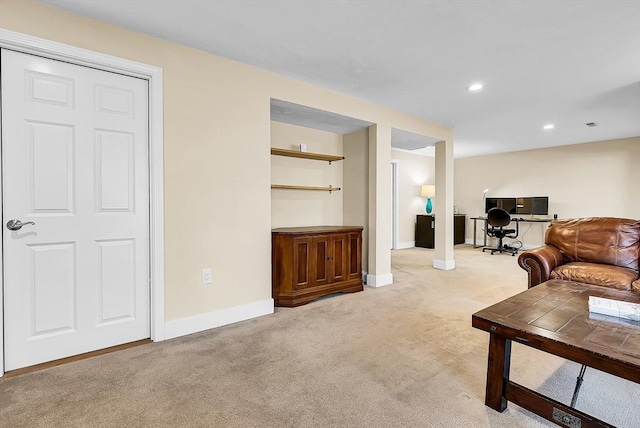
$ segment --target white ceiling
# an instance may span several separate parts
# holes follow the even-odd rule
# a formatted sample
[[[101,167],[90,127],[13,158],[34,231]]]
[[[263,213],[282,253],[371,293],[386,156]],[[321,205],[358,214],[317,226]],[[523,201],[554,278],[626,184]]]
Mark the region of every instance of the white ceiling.
[[[270,104],[270,116],[272,120],[326,131],[342,135],[358,131],[367,128],[373,124],[370,122],[361,120],[330,112],[276,99],[271,99]]]
[[[416,1],[382,0],[357,1],[339,0],[241,0],[40,0],[44,3],[253,65],[435,121],[454,126],[455,157],[463,157],[620,138],[640,136],[640,0],[519,0],[432,0]],[[465,88],[473,82],[483,82],[484,90],[470,94]],[[547,132],[541,127],[550,122],[557,127]],[[586,127],[585,122],[597,122],[597,127]]]
[[[374,123],[318,109],[281,100],[271,99],[270,104],[270,116],[272,120],[305,127],[317,129],[343,135],[365,129]],[[439,140],[434,138],[393,128],[391,133],[392,147],[423,155],[434,156],[434,146]]]

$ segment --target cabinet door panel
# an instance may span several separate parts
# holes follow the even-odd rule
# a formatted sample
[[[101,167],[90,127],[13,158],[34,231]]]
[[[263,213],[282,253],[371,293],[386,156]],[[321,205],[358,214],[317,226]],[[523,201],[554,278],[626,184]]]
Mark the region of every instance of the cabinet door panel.
[[[361,233],[350,233],[348,237],[347,250],[347,279],[349,280],[361,278],[362,272],[362,264],[361,241]]]
[[[465,244],[465,233],[466,215],[454,215],[454,244]]]
[[[310,286],[317,286],[327,284],[330,282],[329,272],[330,258],[330,238],[327,236],[318,236],[311,239],[310,271],[311,273]]]
[[[293,284],[295,289],[299,289],[306,288],[310,286],[309,270],[310,254],[312,243],[309,238],[293,238],[293,268],[294,272],[293,279]]]
[[[415,247],[434,248],[435,240],[435,217],[428,215],[417,215],[416,223],[415,242]],[[465,244],[465,231],[466,215],[458,214],[454,216],[454,244]]]
[[[417,215],[416,224],[416,236],[415,247],[434,248],[434,244],[435,220],[434,216],[426,215]]]
[[[348,251],[347,244],[347,234],[336,234],[331,237],[331,247],[332,251],[331,258],[331,282],[338,282],[346,280],[347,270],[347,255]]]

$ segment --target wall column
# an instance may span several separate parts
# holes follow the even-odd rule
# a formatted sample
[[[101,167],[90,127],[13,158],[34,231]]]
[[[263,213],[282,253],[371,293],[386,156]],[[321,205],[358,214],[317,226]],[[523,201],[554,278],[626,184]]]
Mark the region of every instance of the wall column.
[[[435,182],[436,188],[435,195],[435,217],[437,220],[435,223],[435,256],[433,262],[433,267],[437,269],[448,270],[455,268],[454,252],[453,248],[454,238],[454,217],[453,213],[454,197],[454,170],[453,141],[450,137],[450,139],[435,144]]]
[[[391,127],[387,125],[376,124],[369,127],[369,249],[367,286],[376,287],[392,284],[393,278],[391,273],[392,221],[392,201],[391,154]]]

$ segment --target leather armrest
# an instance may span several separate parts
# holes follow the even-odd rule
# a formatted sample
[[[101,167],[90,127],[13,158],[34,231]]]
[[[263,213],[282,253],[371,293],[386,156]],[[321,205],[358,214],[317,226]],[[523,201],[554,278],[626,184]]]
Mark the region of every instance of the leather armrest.
[[[528,272],[528,289],[548,280],[553,269],[564,263],[562,253],[556,247],[545,245],[544,246],[522,252],[518,258],[518,265]]]

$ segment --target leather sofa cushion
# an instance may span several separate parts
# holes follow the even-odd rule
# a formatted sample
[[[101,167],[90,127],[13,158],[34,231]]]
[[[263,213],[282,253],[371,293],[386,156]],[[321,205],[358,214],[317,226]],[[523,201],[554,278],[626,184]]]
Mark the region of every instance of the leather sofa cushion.
[[[553,221],[547,230],[545,237],[545,243],[554,246],[560,250],[565,262],[587,262],[613,265],[631,269],[638,274],[640,270],[639,264],[640,256],[640,221],[631,219],[603,217]]]
[[[610,265],[580,262],[574,262],[561,265],[555,268],[550,275],[550,279],[559,279],[573,281],[625,290],[631,290],[634,282],[638,280],[638,274],[630,269]]]

